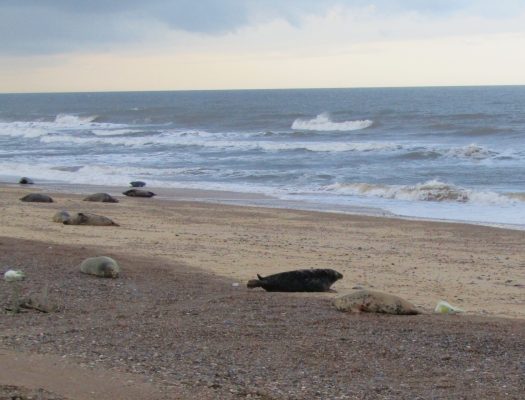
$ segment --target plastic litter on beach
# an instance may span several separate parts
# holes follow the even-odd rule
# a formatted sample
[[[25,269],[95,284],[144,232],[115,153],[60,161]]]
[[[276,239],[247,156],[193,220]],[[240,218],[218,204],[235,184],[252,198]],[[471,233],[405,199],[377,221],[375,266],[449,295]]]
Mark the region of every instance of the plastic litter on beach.
[[[16,270],[10,269],[4,273],[4,280],[7,282],[11,282],[24,280],[26,276],[24,272],[20,270]]]
[[[434,311],[437,313],[447,314],[460,313],[464,312],[465,311],[461,309],[452,305],[445,301],[439,301],[436,306],[436,307]]]

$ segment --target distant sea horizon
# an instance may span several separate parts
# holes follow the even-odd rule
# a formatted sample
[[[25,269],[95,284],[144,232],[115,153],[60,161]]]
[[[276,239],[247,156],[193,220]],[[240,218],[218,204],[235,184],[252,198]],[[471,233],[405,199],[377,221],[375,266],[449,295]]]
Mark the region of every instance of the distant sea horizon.
[[[369,88],[254,89],[47,93],[20,93],[0,94],[0,176],[11,182],[24,175],[47,182],[117,186],[133,180],[145,180],[149,187],[198,188],[264,194],[283,200],[315,205],[316,209],[344,207],[370,207],[403,217],[437,219],[525,227],[525,85],[495,85],[491,86],[444,86]]]
[[[278,91],[323,90],[341,90],[364,89],[410,89],[455,88],[466,88],[521,87],[525,87],[525,83],[521,84],[476,84],[454,85],[426,85],[404,86],[360,86],[338,87],[284,87],[262,88],[215,88],[193,89],[189,88],[183,89],[137,89],[105,90],[57,91],[39,91],[35,92],[29,91],[0,91],[0,95],[49,94],[93,94],[97,93],[101,94],[106,93],[120,94],[131,93],[155,93],[178,92],[212,92],[221,91],[225,92],[246,91]]]

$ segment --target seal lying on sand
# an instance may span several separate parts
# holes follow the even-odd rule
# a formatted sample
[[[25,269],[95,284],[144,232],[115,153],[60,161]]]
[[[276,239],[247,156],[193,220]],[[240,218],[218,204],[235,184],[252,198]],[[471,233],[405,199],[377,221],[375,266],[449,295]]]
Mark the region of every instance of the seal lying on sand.
[[[258,274],[258,280],[250,280],[247,284],[247,288],[253,288],[260,287],[271,292],[323,292],[328,291],[330,287],[334,282],[343,277],[341,273],[331,269],[304,269],[302,270],[297,270],[280,273],[263,277]]]
[[[23,177],[19,180],[19,184],[34,184],[34,181],[29,178],[25,177]]]
[[[106,193],[96,193],[94,194],[89,196],[83,199],[84,201],[99,202],[103,202],[116,203],[120,202],[117,199]]]
[[[113,259],[109,257],[103,256],[98,257],[88,258],[82,262],[80,266],[80,270],[82,273],[108,278],[117,278],[120,272],[120,268],[117,262]]]
[[[68,219],[63,222],[66,225],[82,225],[103,226],[120,226],[110,219],[104,216],[88,213],[78,213],[73,215]]]
[[[123,193],[124,195],[132,197],[144,197],[149,198],[155,196],[156,194],[152,192],[138,189],[131,189],[124,192]]]
[[[70,219],[70,214],[66,211],[58,211],[53,217],[53,222],[63,223],[68,220]]]
[[[42,202],[49,203],[53,202],[53,199],[49,196],[44,194],[36,193],[32,193],[20,198],[21,201],[26,202]]]
[[[421,313],[413,304],[397,296],[376,291],[366,290],[360,290],[353,293],[337,298],[333,302],[334,306],[340,311],[355,312],[360,312],[379,313],[401,315],[413,315]]]
[[[142,181],[132,181],[131,183],[130,181],[130,186],[133,187],[142,187],[146,186],[146,183]]]

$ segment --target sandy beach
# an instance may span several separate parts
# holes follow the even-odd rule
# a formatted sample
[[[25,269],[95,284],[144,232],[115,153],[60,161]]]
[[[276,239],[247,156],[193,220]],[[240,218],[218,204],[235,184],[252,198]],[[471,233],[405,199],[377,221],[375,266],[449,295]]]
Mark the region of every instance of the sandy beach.
[[[117,204],[83,202],[82,186],[71,192],[50,193],[56,202],[48,204],[19,202],[21,196],[40,189],[5,185],[0,188],[0,269],[21,268],[29,274],[24,289],[34,293],[47,286],[50,299],[61,305],[61,312],[46,314],[33,312],[2,316],[0,326],[0,382],[4,392],[45,390],[42,398],[259,398],[264,399],[459,398],[519,398],[525,388],[524,374],[525,310],[525,232],[473,225],[229,205],[189,201],[187,194],[176,190],[162,195],[170,200],[120,197]],[[465,314],[448,316],[426,315],[410,317],[342,314],[331,308],[330,300],[359,286],[399,295],[430,313],[440,299],[466,310]],[[323,294],[280,294],[246,289],[246,281],[255,277],[297,268],[334,268],[345,276],[333,286],[336,292]],[[78,274],[78,265],[86,256],[109,255],[120,261],[124,276],[115,280],[101,280]],[[60,210],[93,212],[112,218],[120,227],[68,226],[51,222],[53,214]],[[77,385],[64,383],[57,369],[64,363]],[[8,302],[7,283],[1,282],[0,302]],[[56,373],[57,379],[42,379],[39,369]]]

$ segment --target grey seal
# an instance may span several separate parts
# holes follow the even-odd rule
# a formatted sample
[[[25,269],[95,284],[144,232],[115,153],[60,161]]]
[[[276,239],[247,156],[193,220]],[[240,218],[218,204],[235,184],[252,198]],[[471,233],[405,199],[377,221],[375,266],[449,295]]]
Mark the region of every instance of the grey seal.
[[[100,215],[88,213],[76,213],[62,223],[66,225],[80,225],[103,226],[120,226],[109,218]]]
[[[131,183],[130,181],[130,186],[133,187],[142,187],[146,186],[146,183],[142,181],[132,181]]]
[[[100,277],[109,278],[117,278],[120,273],[120,267],[117,262],[113,259],[109,257],[103,256],[99,256],[85,259],[80,266],[80,271],[83,273],[93,275]]]
[[[27,177],[23,177],[19,180],[19,184],[34,184],[34,181],[31,179]]]
[[[263,277],[258,274],[258,280],[248,280],[247,287],[252,288],[260,287],[271,292],[324,292],[329,290],[332,284],[343,277],[342,274],[332,269],[304,269],[302,270],[295,270],[276,274]]]
[[[397,296],[381,292],[368,290],[360,290],[353,293],[337,298],[333,302],[334,305],[339,311],[354,312],[381,313],[399,315],[413,315],[421,313],[413,304]]]
[[[84,201],[99,202],[103,202],[116,203],[120,202],[118,200],[107,193],[95,193],[83,199]]]
[[[152,192],[138,189],[131,189],[124,192],[123,193],[124,195],[132,197],[142,197],[149,198],[155,196],[156,194]]]
[[[32,193],[20,198],[21,201],[26,202],[37,202],[52,203],[53,199],[49,196],[44,194],[36,193]]]

